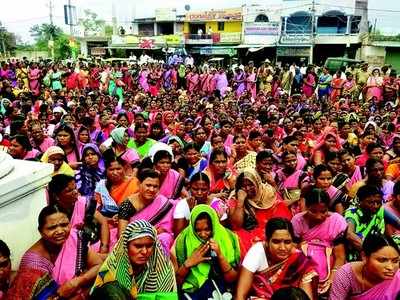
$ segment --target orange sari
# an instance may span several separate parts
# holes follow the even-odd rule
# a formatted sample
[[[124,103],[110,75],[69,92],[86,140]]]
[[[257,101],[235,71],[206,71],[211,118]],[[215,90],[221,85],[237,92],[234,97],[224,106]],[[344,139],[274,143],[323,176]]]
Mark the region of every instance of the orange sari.
[[[137,178],[133,177],[134,178],[127,179],[117,186],[113,186],[110,192],[109,192],[111,196],[115,201],[118,205],[119,205],[130,196],[139,191],[139,182]]]

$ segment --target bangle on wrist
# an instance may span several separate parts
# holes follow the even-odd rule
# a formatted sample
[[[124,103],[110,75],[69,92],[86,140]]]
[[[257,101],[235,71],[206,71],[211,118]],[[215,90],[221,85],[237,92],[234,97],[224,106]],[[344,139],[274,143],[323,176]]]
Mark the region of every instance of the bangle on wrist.
[[[232,265],[228,270],[224,271],[223,270],[223,274],[225,274],[229,272],[233,269]]]
[[[183,267],[187,269],[189,269],[191,268],[187,266],[186,261],[183,263]]]

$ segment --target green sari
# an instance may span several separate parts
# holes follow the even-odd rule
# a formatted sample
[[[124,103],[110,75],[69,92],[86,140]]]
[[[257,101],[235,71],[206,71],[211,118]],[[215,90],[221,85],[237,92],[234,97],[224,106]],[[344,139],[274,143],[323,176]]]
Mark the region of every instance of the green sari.
[[[156,142],[155,140],[148,138],[147,138],[146,142],[143,144],[139,146],[136,143],[134,139],[130,139],[127,145],[127,147],[135,150],[139,155],[141,160],[142,159],[149,155],[148,154],[151,148]]]

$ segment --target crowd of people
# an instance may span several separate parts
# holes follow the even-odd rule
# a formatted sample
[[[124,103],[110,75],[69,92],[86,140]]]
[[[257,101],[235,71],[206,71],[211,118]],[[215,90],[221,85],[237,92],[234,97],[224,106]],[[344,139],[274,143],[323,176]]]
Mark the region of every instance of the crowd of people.
[[[26,251],[15,273],[10,261],[13,251],[0,239],[0,299],[176,299],[369,300],[400,299],[400,154],[399,81],[392,66],[372,67],[365,63],[334,70],[313,65],[274,65],[267,59],[258,66],[252,60],[245,65],[237,63],[226,68],[172,57],[167,63],[151,62],[141,64],[85,62],[54,62],[18,60],[3,62],[0,71],[0,147],[14,159],[31,160],[54,165],[52,179],[47,188],[47,206],[39,213],[37,229],[42,237]]]

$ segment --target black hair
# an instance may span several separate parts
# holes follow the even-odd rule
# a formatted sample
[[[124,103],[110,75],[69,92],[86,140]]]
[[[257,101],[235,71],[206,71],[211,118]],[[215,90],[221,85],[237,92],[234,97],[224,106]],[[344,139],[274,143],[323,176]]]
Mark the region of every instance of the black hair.
[[[209,160],[210,164],[215,160],[218,155],[223,155],[225,159],[228,159],[228,155],[227,154],[224,150],[218,149],[216,149],[211,152]]]
[[[284,287],[279,289],[275,291],[270,300],[310,300],[310,299],[303,289],[297,287],[293,287],[292,286],[288,287]]]
[[[38,229],[40,232],[43,228],[46,222],[46,218],[51,215],[57,213],[63,213],[66,215],[68,214],[57,205],[48,205],[41,210],[38,217]]]
[[[106,169],[110,167],[113,162],[117,162],[123,166],[125,166],[126,162],[119,156],[117,156],[112,148],[108,148],[103,154],[103,158],[105,163],[105,167]]]
[[[147,133],[148,127],[147,125],[143,123],[138,123],[140,124],[136,124],[134,128],[135,133],[136,132],[140,129],[145,129]]]
[[[274,157],[273,156],[273,152],[270,150],[263,150],[259,152],[258,152],[256,156],[256,163],[258,163],[265,159],[270,158]]]
[[[370,158],[366,161],[365,165],[367,174],[368,173],[369,173],[377,163],[379,163],[383,165],[383,162],[380,160],[374,158]]]
[[[197,217],[195,221],[196,223],[198,220],[202,220],[206,219],[208,222],[211,228],[212,231],[212,224],[213,226],[212,221],[210,215],[206,212],[201,212]]]
[[[347,149],[343,149],[341,150],[340,150],[338,154],[340,159],[342,159],[344,155],[348,155],[354,157],[354,154],[348,150]]]
[[[298,141],[298,139],[293,135],[288,135],[290,136],[286,136],[283,140],[283,144],[287,145],[292,142],[294,141]]]
[[[333,173],[332,169],[328,166],[324,164],[318,164],[314,169],[313,173],[313,177],[315,180],[320,176],[322,172],[329,171],[332,175]]]
[[[21,129],[24,125],[25,121],[20,119],[15,119],[17,120],[13,120],[10,125],[10,134],[11,136],[16,135],[19,133]]]
[[[192,183],[199,181],[205,181],[209,187],[210,185],[210,180],[208,176],[205,173],[201,172],[197,172],[192,176],[190,180],[190,184],[194,184]]]
[[[287,230],[289,233],[292,239],[296,239],[295,238],[294,232],[292,224],[288,219],[284,218],[277,217],[275,218],[271,218],[267,223],[265,229],[265,235],[267,240],[269,241],[273,234],[276,230]]]
[[[59,194],[60,193],[67,187],[70,182],[75,180],[73,176],[71,176],[63,174],[58,174],[54,176],[53,176],[51,181],[50,181],[48,185],[48,189],[50,196],[54,196]]]
[[[172,155],[166,150],[158,150],[154,155],[153,160],[153,164],[157,164],[161,159],[170,159],[168,160],[172,161]]]
[[[220,121],[220,125],[221,129],[224,125],[228,124],[232,126],[232,122],[230,120],[226,119]]]
[[[367,154],[370,154],[373,150],[377,148],[381,148],[383,151],[383,147],[380,144],[376,143],[371,143],[367,145],[366,150]]]
[[[389,246],[394,248],[399,255],[400,255],[400,251],[397,245],[393,240],[391,237],[382,234],[378,232],[373,231],[368,234],[365,238],[363,242],[362,247],[364,254],[368,257],[370,256],[384,247]]]
[[[327,192],[322,189],[313,187],[304,193],[304,195],[305,203],[306,207],[310,207],[311,205],[318,204],[322,203],[329,207],[330,199],[329,194],[328,196]]]
[[[333,151],[328,151],[328,152],[325,157],[325,161],[327,162],[337,159],[341,160],[340,159],[340,157],[339,152]]]
[[[394,184],[393,191],[393,195],[400,195],[400,181],[398,181]]]
[[[15,139],[26,151],[28,151],[32,150],[32,146],[31,145],[28,137],[24,135],[20,134],[17,134],[11,138],[11,141]]]
[[[183,151],[184,149],[184,153],[185,153],[192,149],[197,150],[195,151],[200,152],[200,148],[198,144],[194,143],[189,143],[184,147]]]
[[[158,172],[154,170],[149,168],[145,168],[138,171],[137,177],[140,182],[142,182],[147,178],[159,179],[159,175],[160,176]]]
[[[0,255],[6,257],[10,257],[10,250],[8,246],[4,241],[0,239]]]
[[[282,162],[287,156],[291,155],[295,156],[297,155],[287,151],[284,151],[281,156]]]
[[[383,194],[382,192],[377,186],[373,185],[364,185],[359,188],[357,192],[357,197],[359,200],[361,202],[367,198],[374,195],[378,195],[379,194],[382,198]]]
[[[241,133],[239,133],[235,135],[233,139],[233,143],[237,143],[235,142],[240,138],[242,138],[246,140],[245,136]]]
[[[253,130],[249,132],[248,140],[249,138],[249,140],[253,140],[257,138],[262,136],[260,132],[257,130]]]

